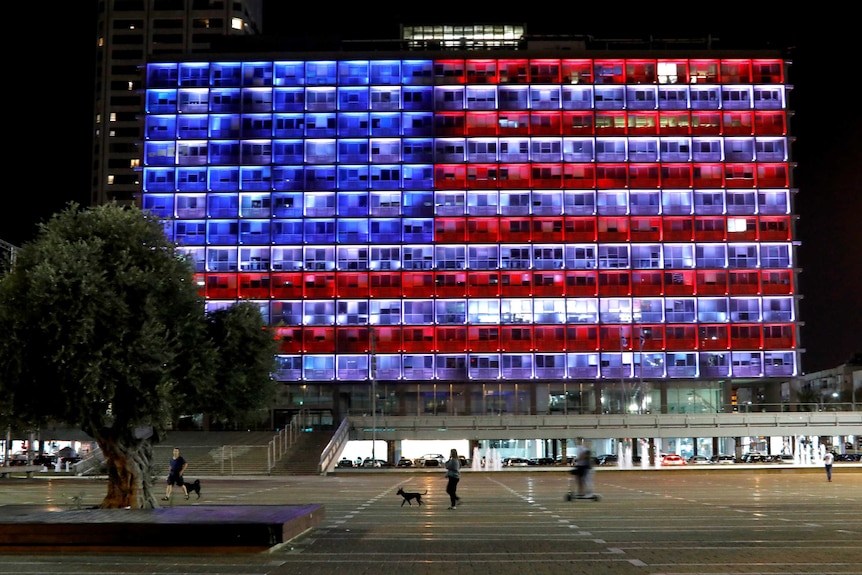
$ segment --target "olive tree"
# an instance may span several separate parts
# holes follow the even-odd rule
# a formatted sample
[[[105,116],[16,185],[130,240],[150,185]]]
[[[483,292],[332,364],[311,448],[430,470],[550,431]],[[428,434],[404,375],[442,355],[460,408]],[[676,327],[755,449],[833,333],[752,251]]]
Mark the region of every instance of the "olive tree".
[[[4,419],[13,424],[24,422],[37,427],[49,422],[78,427],[95,439],[106,460],[108,487],[101,508],[154,508],[152,445],[165,437],[167,424],[191,409],[211,409],[214,416],[235,416],[272,396],[271,368],[276,344],[266,332],[262,317],[254,305],[245,302],[208,317],[189,261],[163,233],[163,222],[148,212],[113,204],[87,209],[71,204],[40,227],[35,239],[21,248],[12,270],[0,279],[0,391]]]
[[[243,417],[255,414],[257,410],[271,406],[276,398],[276,385],[271,376],[276,367],[274,360],[278,345],[272,333],[266,329],[259,308],[250,302],[243,302],[207,315],[207,335],[217,351],[214,360],[214,377],[200,386],[195,395],[187,398],[186,411],[193,413],[205,413],[224,422],[241,422]]]

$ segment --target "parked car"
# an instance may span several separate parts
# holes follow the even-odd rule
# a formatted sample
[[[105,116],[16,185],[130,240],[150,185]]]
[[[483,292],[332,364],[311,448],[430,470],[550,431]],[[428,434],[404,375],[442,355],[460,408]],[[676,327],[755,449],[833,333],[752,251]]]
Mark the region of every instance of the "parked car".
[[[686,461],[680,455],[674,454],[667,454],[662,457],[661,462],[661,466],[682,466],[686,465]]]
[[[510,457],[504,459],[502,463],[503,467],[526,467],[530,465],[530,463],[528,459],[520,457]]]
[[[834,458],[835,462],[857,462],[862,461],[862,455],[858,454],[849,453],[845,454],[837,454]]]
[[[725,454],[718,454],[714,455],[710,458],[710,462],[714,464],[733,464],[737,461],[734,456]]]
[[[760,463],[767,462],[769,458],[768,456],[760,452],[756,451],[751,451],[753,452],[748,452],[743,455],[740,461],[742,463]]]
[[[790,464],[794,464],[794,459],[793,455],[789,454],[776,454],[771,457],[771,461],[775,463]]]
[[[430,454],[425,454],[415,460],[415,465],[422,467],[442,467],[447,459],[441,454],[429,453]]]
[[[343,458],[337,462],[336,467],[339,468],[353,468],[354,466],[353,461],[347,458]]]
[[[389,462],[384,460],[378,459],[367,458],[363,461],[362,468],[375,468],[390,467]]]
[[[28,454],[25,452],[18,452],[10,454],[8,464],[10,466],[23,466],[28,464]]]
[[[56,455],[46,454],[42,454],[35,457],[33,463],[37,465],[42,465],[51,468],[55,467],[58,459]]]
[[[618,461],[618,455],[614,454],[604,454],[597,456],[595,464],[602,466],[616,465]]]
[[[555,462],[554,458],[548,457],[536,457],[529,460],[531,465],[538,466],[554,466]]]
[[[414,466],[414,462],[412,459],[405,457],[401,457],[395,466],[400,467],[412,467]]]
[[[707,464],[711,463],[711,459],[703,455],[694,455],[687,459],[689,460],[685,463],[690,464],[698,465]]]
[[[57,455],[60,461],[61,466],[65,467],[67,464],[71,466],[72,465],[82,460],[82,458],[76,451],[70,447],[64,447],[58,451],[56,455]]]

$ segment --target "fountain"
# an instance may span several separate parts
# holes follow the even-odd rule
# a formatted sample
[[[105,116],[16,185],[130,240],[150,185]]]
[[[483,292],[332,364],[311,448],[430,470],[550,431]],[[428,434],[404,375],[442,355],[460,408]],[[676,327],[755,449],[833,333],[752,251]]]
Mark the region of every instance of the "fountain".
[[[801,438],[796,438],[795,445],[791,444],[793,449],[792,453],[793,455],[794,465],[801,466],[801,457],[802,447]]]
[[[815,442],[813,451],[813,455],[814,455],[812,464],[816,466],[823,466],[823,457],[825,453],[825,445],[820,444],[819,437],[815,437]]]
[[[502,464],[501,457],[499,453],[495,448],[491,448],[489,456],[487,460],[486,465],[490,470],[495,471],[500,471],[502,468]]]
[[[805,466],[809,466],[813,464],[814,454],[814,445],[811,439],[806,437],[802,437],[799,442],[800,460],[800,465]]]
[[[473,452],[471,466],[472,471],[481,471],[483,466],[482,465],[482,461],[480,456],[480,452],[478,447],[474,447]]]

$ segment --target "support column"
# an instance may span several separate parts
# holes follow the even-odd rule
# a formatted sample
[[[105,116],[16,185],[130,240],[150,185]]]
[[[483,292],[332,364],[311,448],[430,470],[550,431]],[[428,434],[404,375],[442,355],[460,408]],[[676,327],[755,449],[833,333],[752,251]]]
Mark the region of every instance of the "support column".
[[[778,412],[782,411],[781,383],[776,382],[765,382],[764,396],[766,405],[764,407],[767,412]]]
[[[658,383],[659,385],[660,409],[660,414],[668,414],[668,393],[667,382],[662,381]]]
[[[527,388],[527,392],[529,395],[529,411],[526,415],[538,415],[537,410],[537,386],[529,385]]]
[[[592,385],[593,403],[593,414],[602,415],[602,398],[605,390],[606,382],[597,381]],[[584,397],[583,390],[583,384],[580,385],[580,392],[581,400],[582,402]],[[610,401],[610,397],[607,397],[608,401]]]

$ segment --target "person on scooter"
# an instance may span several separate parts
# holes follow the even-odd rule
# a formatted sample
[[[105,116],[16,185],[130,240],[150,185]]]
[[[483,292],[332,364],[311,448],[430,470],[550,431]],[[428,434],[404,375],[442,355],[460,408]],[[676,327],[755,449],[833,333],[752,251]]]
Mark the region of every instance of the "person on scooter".
[[[577,497],[588,497],[592,495],[592,475],[593,471],[592,458],[592,452],[587,448],[583,448],[579,452],[574,464],[573,472],[577,478],[578,486]]]

